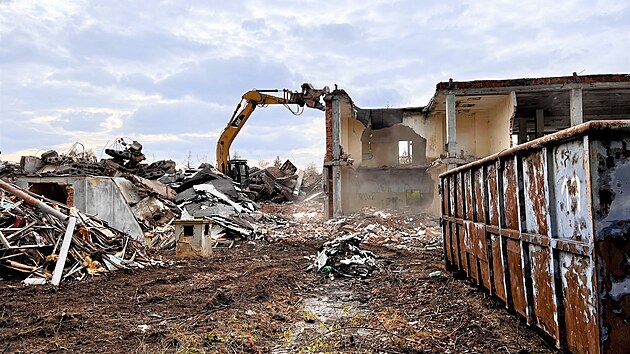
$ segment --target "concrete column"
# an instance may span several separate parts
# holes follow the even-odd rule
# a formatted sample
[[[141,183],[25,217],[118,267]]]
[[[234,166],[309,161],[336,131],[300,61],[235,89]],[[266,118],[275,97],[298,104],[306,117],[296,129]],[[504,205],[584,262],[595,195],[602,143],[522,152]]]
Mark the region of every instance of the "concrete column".
[[[540,138],[540,137],[544,136],[544,113],[543,109],[537,109],[536,111],[535,130],[536,138]]]
[[[456,167],[456,164],[450,162],[450,158],[454,158],[457,156],[456,133],[456,104],[455,93],[449,92],[446,97],[446,118],[447,152],[447,157],[449,158],[449,162],[447,168],[451,169]]]
[[[341,168],[340,164],[341,146],[340,147],[341,139],[341,113],[339,96],[335,95],[333,98],[332,103],[332,147],[333,159],[334,163],[332,167],[332,179],[333,207],[333,217],[341,216],[342,212],[341,187],[342,189],[341,178]]]
[[[583,117],[582,94],[582,88],[573,88],[570,92],[570,118],[571,126],[579,125],[579,124],[583,123]]]

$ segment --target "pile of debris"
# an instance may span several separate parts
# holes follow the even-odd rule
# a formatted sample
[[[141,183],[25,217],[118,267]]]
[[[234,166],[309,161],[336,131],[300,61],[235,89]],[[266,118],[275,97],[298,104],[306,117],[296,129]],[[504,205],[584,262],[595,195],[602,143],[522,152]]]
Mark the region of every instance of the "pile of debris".
[[[50,282],[57,286],[61,280],[71,277],[80,280],[88,276],[120,269],[133,269],[162,264],[147,255],[144,251],[144,246],[129,235],[108,226],[106,222],[63,205],[51,202],[42,197],[0,180],[1,197],[0,202],[0,267],[7,270],[6,274],[21,275],[27,284],[43,284]]]
[[[193,173],[182,173],[175,175],[167,175],[158,180],[167,183],[178,192],[173,199],[177,209],[181,211],[180,219],[207,219],[212,221],[213,225],[212,235],[216,242],[225,239],[241,239],[250,238],[256,230],[256,219],[260,219],[260,213],[257,212],[259,206],[246,195],[229,177],[225,176],[208,164],[204,164]],[[176,235],[167,232],[154,233],[150,244],[154,246],[158,245],[163,249],[172,248],[175,244]]]
[[[271,166],[261,169],[253,167],[250,172],[250,183],[249,188],[253,193],[255,201],[267,201],[275,203],[280,203],[290,201],[304,200],[321,195],[321,176],[315,175],[305,176],[304,171],[297,172],[297,167],[287,159],[280,167]]]
[[[359,249],[359,245],[363,239],[359,234],[348,234],[324,243],[318,250],[315,262],[311,267],[333,279],[335,274],[348,277],[358,277],[365,278],[372,274],[373,271],[377,269],[375,254],[371,251]]]
[[[47,151],[38,156],[22,156],[20,163],[20,169],[11,172],[17,175],[57,176],[61,175],[82,176],[119,176],[125,174],[131,174],[149,179],[156,179],[166,174],[175,172],[175,163],[171,160],[161,160],[150,164],[142,163],[146,158],[142,151],[142,146],[137,140],[130,143],[119,137],[114,144],[115,149],[105,149],[105,153],[112,159],[103,159],[99,162],[94,154],[85,148],[79,149],[80,143],[75,143],[68,152],[61,154],[54,150]]]

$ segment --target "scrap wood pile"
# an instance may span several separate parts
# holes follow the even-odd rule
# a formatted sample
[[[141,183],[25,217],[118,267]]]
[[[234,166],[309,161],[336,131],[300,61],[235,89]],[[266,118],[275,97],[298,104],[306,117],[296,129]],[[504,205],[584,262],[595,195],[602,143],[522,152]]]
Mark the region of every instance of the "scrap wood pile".
[[[315,175],[305,175],[304,171],[297,171],[297,167],[287,159],[280,167],[271,166],[261,169],[253,167],[250,172],[250,183],[249,188],[254,194],[254,200],[259,201],[267,201],[277,203],[292,201],[312,199],[322,195],[321,188],[321,176]]]
[[[89,275],[94,275],[120,269],[133,269],[162,264],[147,255],[142,244],[128,235],[113,228],[97,218],[59,204],[55,204],[55,211],[51,212],[53,204],[36,195],[15,186],[9,186],[20,192],[26,194],[37,202],[31,202],[27,199],[22,200],[12,193],[0,188],[0,277],[15,276],[26,278],[25,282],[32,284],[42,284],[51,280],[59,258],[67,257],[60,274],[62,280],[67,278],[82,279]],[[71,237],[67,250],[63,249],[66,232]],[[59,215],[74,217],[76,222],[60,220]],[[31,205],[39,202],[39,206]],[[8,185],[2,181],[3,186]]]

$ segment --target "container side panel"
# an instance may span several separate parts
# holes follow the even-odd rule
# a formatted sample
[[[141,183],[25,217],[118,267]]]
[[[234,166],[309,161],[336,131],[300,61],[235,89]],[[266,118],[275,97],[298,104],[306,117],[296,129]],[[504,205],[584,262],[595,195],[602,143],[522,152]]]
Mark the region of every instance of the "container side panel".
[[[465,212],[464,217],[469,220],[473,220],[473,212],[474,208],[473,204],[472,183],[473,181],[471,177],[471,171],[467,171],[462,175],[464,175],[465,201]]]
[[[569,350],[576,353],[599,353],[599,346],[597,338],[596,310],[594,292],[592,288],[593,276],[593,265],[589,258],[565,252],[562,252],[560,256],[562,282],[564,297],[564,301],[566,333],[566,343]]]
[[[608,353],[623,353],[630,349],[630,139],[626,136],[604,141],[596,140],[591,145],[591,152],[593,168],[593,200],[596,238],[595,245],[595,256],[597,260],[597,271],[602,340],[602,351]]]
[[[469,274],[468,263],[467,248],[465,242],[466,237],[466,233],[465,226],[457,224],[455,228],[457,236],[460,256],[459,262],[460,260],[461,270],[467,274]]]
[[[542,247],[538,245],[530,244],[529,249],[532,273],[533,295],[533,307],[537,325],[556,340],[558,337],[558,327],[556,315],[557,310],[555,305],[554,298],[555,297],[553,283],[554,282],[550,250],[548,247]]]
[[[554,158],[553,165],[555,180],[556,213],[557,237],[561,239],[590,243],[592,239],[592,223],[589,219],[589,200],[590,196],[587,192],[587,186],[588,182],[584,157],[585,152],[583,140],[573,140],[555,147],[553,154]]]
[[[464,214],[463,213],[464,203],[463,198],[463,189],[464,183],[461,176],[463,176],[459,173],[453,176],[455,177],[454,180],[456,191],[455,189],[456,201],[456,212],[455,214],[457,218],[463,218]]]
[[[497,180],[497,170],[495,164],[488,165],[487,171],[489,203],[489,218],[490,224],[495,226],[499,226],[499,200]]]
[[[504,272],[502,258],[501,244],[500,240],[500,236],[495,234],[491,234],[491,242],[493,265],[493,273],[494,285],[496,296],[503,300],[506,304],[507,302],[505,291]]]
[[[513,305],[515,310],[525,317],[527,317],[526,309],[527,305],[525,294],[523,279],[523,268],[521,258],[520,242],[512,239],[507,239],[508,263],[510,282],[510,286]]]
[[[479,168],[474,171],[474,175],[475,209],[475,217],[474,221],[479,222],[485,223],[486,221],[485,201],[484,190],[485,180],[483,176],[483,168]]]
[[[519,228],[518,201],[517,197],[518,193],[518,185],[516,177],[516,167],[514,158],[511,158],[504,161],[504,168],[502,177],[503,181],[504,205],[503,209],[505,213],[505,223],[504,227],[509,229],[518,230]]]
[[[547,221],[547,204],[546,197],[548,194],[548,188],[546,184],[546,166],[544,156],[542,151],[538,151],[523,158],[524,183],[525,195],[524,201],[526,218],[525,227],[525,232],[547,235],[548,224]]]

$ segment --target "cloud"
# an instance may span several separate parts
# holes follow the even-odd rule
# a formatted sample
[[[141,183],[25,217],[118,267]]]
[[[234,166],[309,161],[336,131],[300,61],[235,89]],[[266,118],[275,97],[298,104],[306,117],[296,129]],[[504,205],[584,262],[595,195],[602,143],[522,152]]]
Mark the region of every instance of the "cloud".
[[[570,75],[574,70],[583,74],[630,72],[630,3],[611,0],[572,0],[552,3],[540,0],[524,2],[503,1],[405,1],[378,0],[367,2],[352,1],[344,3],[313,1],[292,2],[269,0],[261,7],[259,1],[247,0],[217,3],[198,0],[182,2],[62,0],[48,1],[22,0],[0,2],[0,113],[0,148],[4,156],[31,148],[38,149],[69,146],[77,140],[98,151],[119,136],[129,136],[143,143],[149,158],[172,158],[179,162],[191,153],[196,161],[213,161],[216,141],[244,92],[253,88],[285,88],[297,90],[302,82],[311,82],[317,87],[336,84],[347,91],[359,107],[420,106],[427,104],[438,81]],[[271,161],[277,156],[291,156],[304,163],[321,161],[324,138],[323,112],[311,110],[296,118],[281,107],[258,108],[233,145],[246,158]]]

